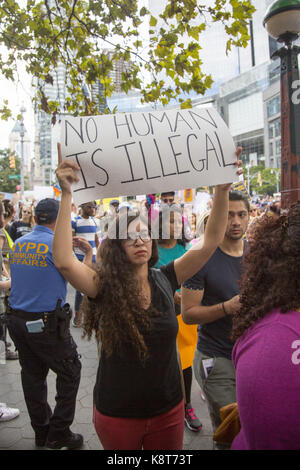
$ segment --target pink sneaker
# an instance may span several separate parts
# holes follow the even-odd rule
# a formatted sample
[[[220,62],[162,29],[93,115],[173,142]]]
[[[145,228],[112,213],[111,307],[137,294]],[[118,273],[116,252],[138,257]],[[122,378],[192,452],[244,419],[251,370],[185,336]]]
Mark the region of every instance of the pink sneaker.
[[[198,432],[202,429],[202,425],[200,421],[197,417],[194,412],[194,409],[189,406],[186,406],[185,409],[185,423],[188,428],[189,429],[193,431]]]

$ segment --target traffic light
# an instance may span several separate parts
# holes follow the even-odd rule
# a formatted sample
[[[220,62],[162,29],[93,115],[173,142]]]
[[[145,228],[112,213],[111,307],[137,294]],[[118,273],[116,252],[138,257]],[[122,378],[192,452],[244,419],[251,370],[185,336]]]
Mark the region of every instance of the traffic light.
[[[10,156],[9,159],[9,166],[11,169],[15,169],[16,167],[15,161],[15,157],[14,156]]]

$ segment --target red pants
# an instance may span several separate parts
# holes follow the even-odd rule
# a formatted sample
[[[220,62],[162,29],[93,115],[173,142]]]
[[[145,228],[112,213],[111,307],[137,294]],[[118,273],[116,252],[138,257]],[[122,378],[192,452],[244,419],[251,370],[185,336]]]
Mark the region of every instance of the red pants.
[[[102,414],[94,408],[94,424],[96,431],[104,450],[181,450],[183,445],[184,423],[184,402],[182,401],[168,412],[148,419],[120,418],[107,416]]]

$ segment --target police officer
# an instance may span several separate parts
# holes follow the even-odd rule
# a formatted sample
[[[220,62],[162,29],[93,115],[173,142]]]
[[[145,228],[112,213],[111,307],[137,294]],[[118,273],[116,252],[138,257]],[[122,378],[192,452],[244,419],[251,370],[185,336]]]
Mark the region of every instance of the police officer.
[[[76,400],[80,379],[81,365],[77,352],[77,347],[70,333],[69,324],[71,313],[65,301],[67,283],[55,266],[52,257],[52,239],[59,208],[58,200],[46,198],[38,203],[35,210],[35,226],[32,232],[18,239],[10,252],[11,284],[10,307],[8,311],[8,326],[10,335],[19,353],[22,383],[26,403],[32,426],[35,432],[35,442],[38,447],[78,449],[83,445],[83,437],[70,431],[70,426],[74,419]],[[56,388],[57,386],[56,405],[53,413],[47,401],[47,386],[46,379],[50,368],[57,375]]]

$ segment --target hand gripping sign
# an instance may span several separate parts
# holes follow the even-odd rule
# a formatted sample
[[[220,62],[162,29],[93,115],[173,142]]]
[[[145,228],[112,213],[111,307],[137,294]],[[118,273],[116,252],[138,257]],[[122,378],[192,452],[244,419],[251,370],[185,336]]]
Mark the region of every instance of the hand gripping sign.
[[[73,198],[76,205],[96,199],[116,196],[128,196],[227,183],[237,181],[235,163],[236,159],[234,142],[225,123],[214,108],[195,108],[183,110],[176,109],[154,112],[130,113],[80,117],[66,117],[61,124],[61,147],[63,159],[73,159],[81,168],[79,175],[80,181],[73,184]]]

